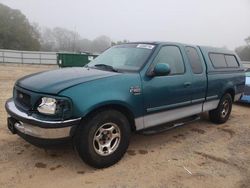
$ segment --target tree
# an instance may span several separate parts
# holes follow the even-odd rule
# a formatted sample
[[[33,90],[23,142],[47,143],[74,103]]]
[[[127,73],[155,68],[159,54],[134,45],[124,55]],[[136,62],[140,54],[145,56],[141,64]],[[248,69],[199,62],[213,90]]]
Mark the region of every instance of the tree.
[[[85,52],[93,52],[92,49],[92,41],[88,39],[81,39],[81,40],[77,42],[77,45],[81,46],[80,47],[80,51]]]
[[[41,44],[41,49],[47,51],[58,51],[79,52],[86,52],[99,53],[111,46],[111,42],[110,38],[106,36],[102,36],[98,37],[92,41],[87,39],[83,39],[77,32],[69,30],[64,28],[57,27],[52,29],[46,28],[44,28],[40,30],[41,40],[40,38]]]
[[[240,58],[242,61],[250,61],[250,46],[242,46],[235,49],[235,50],[237,54]]]
[[[40,35],[41,39],[40,37],[41,50],[46,51],[55,51],[56,42],[55,39],[54,35],[52,30],[48,28],[42,28],[44,29],[40,29]]]
[[[129,42],[130,41],[125,39],[122,41],[118,41],[116,42],[112,41],[111,45],[114,46],[115,45],[124,44]]]
[[[78,51],[81,49],[76,49],[77,45],[76,46],[76,41],[79,41],[81,37],[80,36],[77,32],[72,31],[62,28],[57,27],[53,29],[54,36],[56,41],[56,48],[65,51]]]
[[[95,52],[102,52],[111,46],[111,41],[109,37],[102,35],[104,36],[100,36],[93,40],[92,43],[92,50],[90,51]]]
[[[248,45],[242,46],[241,46],[235,49],[235,51],[242,61],[250,61],[250,36],[246,38],[245,41],[247,44]]]
[[[0,4],[0,48],[8,49],[23,50],[40,50],[39,35],[39,34],[35,27],[34,27],[30,24],[28,20],[19,10],[15,10],[8,7],[2,4]]]
[[[40,42],[41,40],[41,46],[42,50],[51,51],[80,51],[79,41],[82,39],[78,33],[64,28],[57,27],[52,29],[46,28],[41,29],[40,33],[41,37]]]

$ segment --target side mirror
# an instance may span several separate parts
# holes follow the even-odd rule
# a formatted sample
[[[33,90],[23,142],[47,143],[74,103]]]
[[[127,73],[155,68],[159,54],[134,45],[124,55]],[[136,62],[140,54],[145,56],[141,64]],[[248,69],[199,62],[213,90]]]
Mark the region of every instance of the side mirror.
[[[169,64],[161,63],[158,64],[157,63],[153,70],[152,76],[164,76],[168,75],[171,71]]]

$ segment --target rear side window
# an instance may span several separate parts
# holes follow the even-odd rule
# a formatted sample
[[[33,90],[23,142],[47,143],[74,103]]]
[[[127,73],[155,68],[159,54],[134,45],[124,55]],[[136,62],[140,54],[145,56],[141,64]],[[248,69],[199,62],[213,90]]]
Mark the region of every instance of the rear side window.
[[[192,47],[187,47],[185,48],[187,55],[188,59],[192,69],[192,72],[195,74],[199,74],[203,72],[202,63],[200,58],[196,49]]]
[[[217,68],[226,68],[227,66],[226,59],[225,61],[224,54],[222,54],[210,53],[209,56],[214,67]]]
[[[183,74],[185,70],[184,65],[183,59],[179,48],[175,46],[165,46],[160,49],[160,50],[154,61],[156,64],[163,63],[169,64],[171,70],[170,74]]]
[[[236,56],[230,55],[225,55],[225,57],[228,67],[239,67],[239,65],[235,57]]]

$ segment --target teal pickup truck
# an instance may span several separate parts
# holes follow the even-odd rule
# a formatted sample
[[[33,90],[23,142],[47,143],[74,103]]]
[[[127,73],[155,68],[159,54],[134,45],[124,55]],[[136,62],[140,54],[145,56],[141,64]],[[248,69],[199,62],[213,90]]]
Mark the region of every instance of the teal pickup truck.
[[[230,115],[233,101],[237,101],[243,93],[245,82],[245,73],[239,59],[235,53],[222,49],[176,43],[160,42],[138,42],[124,44],[111,47],[84,67],[80,68],[68,68],[38,73],[20,78],[15,84],[12,98],[7,101],[5,107],[8,114],[8,127],[13,134],[17,134],[26,140],[36,145],[43,145],[52,144],[68,139],[72,140],[76,149],[83,160],[90,165],[97,168],[103,168],[112,165],[120,160],[128,148],[131,132],[145,130],[167,123],[181,120],[208,111],[211,121],[218,124],[226,122]]]

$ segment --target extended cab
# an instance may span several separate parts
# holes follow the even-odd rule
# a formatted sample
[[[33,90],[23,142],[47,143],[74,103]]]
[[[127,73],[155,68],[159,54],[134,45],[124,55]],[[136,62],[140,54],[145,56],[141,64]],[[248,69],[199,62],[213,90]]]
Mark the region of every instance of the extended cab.
[[[49,144],[66,139],[72,139],[79,154],[86,163],[98,168],[108,167],[121,159],[128,147],[131,132],[148,129],[165,123],[175,121],[208,111],[211,121],[218,124],[228,120],[232,107],[232,103],[240,98],[244,89],[245,79],[244,70],[236,54],[228,50],[175,43],[155,42],[149,43],[143,42],[118,45],[110,48],[84,67],[76,68],[68,68],[38,73],[19,79],[15,84],[12,98],[7,101],[5,106],[8,113],[8,126],[12,133],[16,133],[28,141],[36,145]]]

